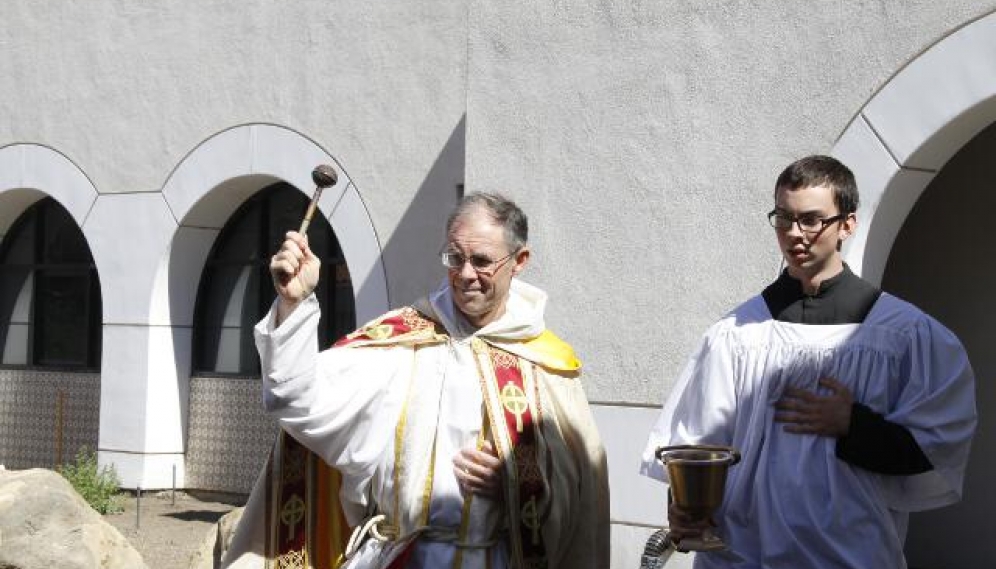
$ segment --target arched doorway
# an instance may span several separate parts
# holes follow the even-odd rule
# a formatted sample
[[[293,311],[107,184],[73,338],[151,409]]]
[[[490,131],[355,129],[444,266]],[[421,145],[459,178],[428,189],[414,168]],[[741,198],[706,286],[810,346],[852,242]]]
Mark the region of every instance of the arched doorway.
[[[912,516],[907,545],[911,566],[925,568],[988,568],[996,557],[996,543],[991,538],[990,512],[996,509],[996,495],[988,490],[991,480],[996,479],[996,464],[991,451],[996,448],[996,416],[991,407],[996,399],[996,386],[986,379],[996,375],[996,352],[993,348],[996,331],[991,315],[996,314],[996,300],[991,291],[996,268],[987,258],[992,235],[991,212],[996,211],[996,127],[995,123],[978,135],[949,161],[923,192],[898,234],[887,264],[882,283],[883,288],[913,302],[955,331],[968,351],[977,379],[976,391],[979,419],[961,503],[927,513]],[[957,545],[950,547],[937,547],[944,543]]]
[[[0,243],[0,455],[8,468],[48,468],[70,462],[81,449],[96,450],[99,423],[101,320],[101,293],[96,267],[85,237],[68,211],[53,198],[47,196],[31,205],[15,220]]]
[[[258,211],[250,202],[266,195],[270,188],[283,188],[295,195],[297,203],[266,232],[271,235],[297,227],[314,186],[310,173],[317,164],[331,164],[339,174],[337,184],[323,192],[319,205],[321,219],[313,219],[309,236],[315,239],[314,229],[325,227],[336,241],[333,258],[348,267],[338,293],[351,295],[352,304],[349,323],[366,321],[386,311],[389,305],[381,248],[359,193],[340,164],[313,141],[299,133],[274,125],[259,124],[236,127],[219,133],[201,143],[172,172],[163,189],[163,195],[179,225],[172,238],[169,254],[160,261],[158,284],[152,295],[152,311],[170,331],[172,342],[162,343],[173,363],[186,405],[182,411],[185,468],[181,486],[240,493],[248,492],[273,440],[274,428],[263,416],[257,383],[224,376],[233,369],[232,375],[252,376],[256,371],[242,365],[253,362],[255,349],[241,338],[246,333],[241,321],[226,332],[237,336],[219,352],[217,342],[196,348],[192,330],[199,326],[194,309],[202,276],[221,269],[225,260],[211,261],[212,249],[224,236],[227,223],[243,216],[247,208]],[[221,286],[240,291],[251,284],[248,278],[241,284],[222,279]],[[227,327],[223,316],[212,325]],[[245,308],[240,301],[231,314]]]
[[[266,459],[277,433],[276,422],[263,413],[259,392],[260,363],[253,336],[254,326],[268,311],[276,295],[269,273],[269,258],[279,247],[287,230],[296,228],[310,200],[302,191],[282,181],[267,186],[241,204],[227,221],[215,240],[202,272],[194,316],[192,373],[190,391],[191,404],[186,452],[186,479],[188,487],[247,494]],[[315,296],[322,310],[318,330],[320,346],[327,346],[356,328],[353,291],[349,270],[332,227],[324,217],[315,216],[308,230],[309,245],[322,264]]]
[[[0,334],[0,462],[9,468],[50,467],[57,463],[69,461],[80,447],[96,448],[100,418],[102,317],[101,293],[90,235],[85,228],[86,217],[98,193],[83,171],[62,153],[39,144],[23,143],[0,147]]]
[[[986,377],[996,369],[988,342],[996,330],[984,317],[989,314],[987,282],[990,269],[985,261],[987,205],[992,201],[992,185],[996,183],[996,170],[988,167],[996,142],[996,68],[991,64],[996,53],[996,13],[963,26],[918,56],[881,88],[843,132],[832,153],[854,169],[862,196],[858,231],[845,250],[846,261],[866,278],[910,300],[951,328],[963,340],[976,371],[979,424],[965,482],[963,501],[956,506],[912,515],[906,550],[910,567],[924,569],[989,567],[996,556],[996,544],[986,535],[992,498],[987,483],[992,478],[996,440],[988,436],[996,411]]]

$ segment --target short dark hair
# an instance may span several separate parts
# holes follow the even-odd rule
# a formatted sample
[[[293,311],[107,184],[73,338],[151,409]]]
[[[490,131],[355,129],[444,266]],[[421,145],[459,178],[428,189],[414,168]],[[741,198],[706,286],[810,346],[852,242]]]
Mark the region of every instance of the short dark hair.
[[[448,234],[454,222],[476,209],[481,209],[498,225],[503,226],[506,245],[510,251],[516,251],[526,245],[528,238],[528,221],[526,216],[520,208],[511,200],[499,194],[476,192],[462,198],[447,219],[446,228]]]
[[[849,168],[839,161],[832,157],[823,155],[813,155],[799,159],[791,164],[779,175],[775,187],[775,195],[781,189],[794,190],[811,187],[822,186],[827,186],[831,188],[836,206],[841,214],[848,214],[855,213],[859,205],[859,195],[854,175]]]

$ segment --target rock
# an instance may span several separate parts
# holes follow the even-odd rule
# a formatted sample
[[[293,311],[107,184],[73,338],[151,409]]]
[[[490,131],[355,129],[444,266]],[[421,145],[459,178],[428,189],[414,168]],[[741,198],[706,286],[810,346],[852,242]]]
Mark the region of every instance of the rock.
[[[167,501],[171,501],[175,500],[180,501],[190,498],[184,491],[180,490],[161,490],[155,494],[155,497],[160,500]]]
[[[16,471],[0,471],[0,568],[12,569],[148,569],[140,555],[114,527],[110,525],[78,495],[69,483],[57,472],[41,469]]]
[[[240,507],[231,511],[222,517],[215,526],[209,530],[202,541],[200,546],[191,558],[189,569],[217,569],[224,554],[230,546],[237,525],[244,511],[245,507]]]

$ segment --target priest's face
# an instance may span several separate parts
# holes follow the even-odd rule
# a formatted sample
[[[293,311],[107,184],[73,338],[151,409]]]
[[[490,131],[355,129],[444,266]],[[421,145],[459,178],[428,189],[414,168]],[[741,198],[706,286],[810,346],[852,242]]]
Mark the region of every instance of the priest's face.
[[[493,221],[484,209],[475,209],[454,220],[447,235],[448,241],[446,252],[455,253],[456,258],[464,261],[460,266],[448,269],[448,280],[456,307],[473,326],[482,327],[504,315],[512,278],[522,271],[529,257],[529,251],[525,246],[513,252],[506,242],[504,228]]]
[[[794,220],[789,227],[775,229],[781,251],[790,275],[798,279],[816,284],[839,273],[843,266],[839,245],[852,234],[856,226],[855,214],[841,215],[834,200],[833,191],[829,186],[822,185],[791,189],[783,187],[777,190],[775,198],[775,212],[782,220]]]

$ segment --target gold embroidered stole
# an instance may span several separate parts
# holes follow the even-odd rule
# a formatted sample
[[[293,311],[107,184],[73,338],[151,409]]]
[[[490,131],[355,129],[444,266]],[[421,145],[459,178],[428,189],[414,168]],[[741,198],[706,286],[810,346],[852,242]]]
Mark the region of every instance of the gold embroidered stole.
[[[394,500],[388,519],[396,528],[396,535],[405,535],[429,523],[430,509],[439,419],[439,413],[423,411],[438,409],[443,378],[437,374],[421,378],[416,383],[419,346],[414,346],[413,351],[413,362],[405,402],[395,429],[393,482]]]
[[[338,472],[281,430],[267,463],[266,496],[266,524],[265,547],[266,569],[336,569],[341,563],[349,531],[338,500],[341,478]]]
[[[513,354],[490,345],[479,339],[473,339],[473,347],[481,380],[486,411],[497,454],[504,464],[506,480],[505,495],[509,524],[509,537],[512,566],[525,569],[545,569],[548,563],[542,532],[542,525],[549,502],[548,490],[539,457],[547,455],[539,429],[543,419],[538,386],[532,364]]]

